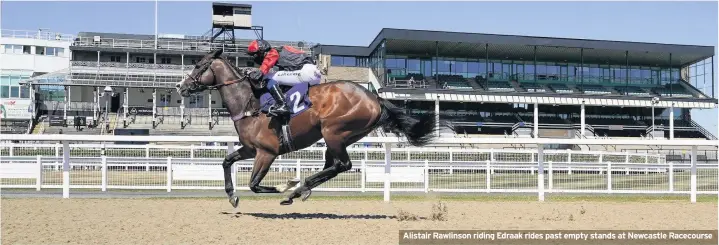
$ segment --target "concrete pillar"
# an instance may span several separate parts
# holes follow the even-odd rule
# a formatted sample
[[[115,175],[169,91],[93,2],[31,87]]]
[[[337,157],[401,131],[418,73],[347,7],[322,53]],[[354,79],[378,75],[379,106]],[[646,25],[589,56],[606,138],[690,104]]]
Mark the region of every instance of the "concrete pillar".
[[[155,125],[156,121],[156,111],[157,105],[156,101],[157,89],[155,88],[153,88],[152,99],[152,117],[153,125]]]
[[[669,115],[669,136],[670,140],[674,139],[674,103],[671,103]]]
[[[580,116],[581,125],[580,128],[581,131],[580,132],[583,137],[586,137],[585,132],[586,127],[585,116],[585,105],[584,100],[581,105]]]
[[[539,122],[538,115],[539,114],[538,105],[536,102],[534,105],[534,111],[533,115],[534,117],[533,128],[534,128],[533,132],[533,136],[534,138],[538,138],[538,126]]]
[[[70,93],[69,86],[64,86],[65,93],[63,111],[63,118],[65,123],[67,124],[67,112],[69,101]]]
[[[435,100],[435,111],[436,123],[436,127],[439,129],[439,121],[440,115],[439,117],[440,111],[439,100],[439,96],[437,96]],[[437,130],[437,137],[440,137],[441,135],[440,131],[441,130]]]
[[[98,120],[97,114],[98,110],[99,97],[98,96],[98,91],[97,87],[93,87],[93,124],[96,125],[97,125],[96,121]]]
[[[126,120],[128,112],[129,102],[129,88],[125,87],[127,88],[124,88],[124,94],[123,111],[123,118]]]

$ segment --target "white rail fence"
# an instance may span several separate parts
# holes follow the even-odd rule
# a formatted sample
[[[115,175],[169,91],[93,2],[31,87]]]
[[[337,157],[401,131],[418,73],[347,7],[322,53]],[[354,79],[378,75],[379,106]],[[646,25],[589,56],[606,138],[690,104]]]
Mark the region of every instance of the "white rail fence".
[[[353,191],[362,192],[383,191],[387,202],[391,191],[426,192],[516,192],[537,193],[540,202],[546,193],[641,193],[689,194],[691,202],[695,202],[697,194],[717,194],[717,163],[697,162],[697,146],[716,146],[716,141],[580,140],[581,144],[639,144],[685,146],[691,147],[692,156],[689,162],[669,162],[661,155],[614,152],[600,152],[532,149],[523,150],[415,148],[393,148],[392,145],[401,141],[396,138],[366,138],[360,143],[384,143],[384,148],[349,148],[353,162],[353,169],[318,187],[317,191]],[[227,152],[237,148],[229,147],[146,145],[69,144],[78,135],[16,135],[2,138],[10,140],[29,140],[60,141],[64,144],[3,144],[0,158],[0,174],[2,188],[62,188],[64,197],[68,199],[70,188],[115,189],[158,189],[170,191],[180,189],[224,189],[221,161]],[[279,185],[292,178],[304,178],[321,170],[323,166],[324,148],[310,148],[284,155],[274,163],[262,185]],[[114,142],[122,141],[201,142],[235,142],[231,137],[133,136],[84,136],[81,140],[85,142],[99,141]],[[248,190],[252,160],[237,162],[234,166],[234,183],[238,190]],[[453,139],[440,139],[440,144],[475,143],[481,144],[500,143],[505,139]],[[512,139],[513,143],[534,144],[540,146],[549,143],[571,144],[578,140],[534,139]]]

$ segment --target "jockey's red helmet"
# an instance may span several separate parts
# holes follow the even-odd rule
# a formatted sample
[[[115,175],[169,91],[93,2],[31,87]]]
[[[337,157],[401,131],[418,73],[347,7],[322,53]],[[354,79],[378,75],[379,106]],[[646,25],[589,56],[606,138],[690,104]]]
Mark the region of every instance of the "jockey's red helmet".
[[[249,55],[262,54],[266,53],[267,52],[271,49],[271,47],[270,43],[264,40],[253,40],[248,46],[247,52]]]

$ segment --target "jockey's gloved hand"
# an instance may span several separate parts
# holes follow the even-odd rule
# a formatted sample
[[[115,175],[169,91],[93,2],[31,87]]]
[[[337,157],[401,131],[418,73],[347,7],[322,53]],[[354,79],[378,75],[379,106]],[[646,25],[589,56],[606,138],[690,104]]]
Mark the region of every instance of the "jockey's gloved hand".
[[[261,71],[259,70],[254,70],[249,73],[249,78],[255,81],[261,81],[261,80],[263,77],[263,75]]]

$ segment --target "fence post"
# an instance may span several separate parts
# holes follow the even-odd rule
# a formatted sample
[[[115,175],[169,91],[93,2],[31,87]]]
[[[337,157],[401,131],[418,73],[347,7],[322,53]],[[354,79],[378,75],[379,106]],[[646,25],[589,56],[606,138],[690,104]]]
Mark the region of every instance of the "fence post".
[[[696,203],[697,187],[697,146],[692,146],[691,159],[691,181],[690,186],[691,184],[690,198],[692,203]]]
[[[384,199],[385,203],[390,201],[391,173],[391,147],[390,143],[384,143],[385,151],[385,171],[384,178],[385,176],[384,187]]]
[[[150,154],[149,145],[146,145],[145,148],[145,156],[146,160],[148,160],[150,156]],[[146,166],[149,166],[149,161],[145,161]],[[127,170],[127,167],[125,167],[125,170]]]
[[[101,165],[102,181],[102,187],[101,187],[103,192],[107,190],[107,179],[108,181],[107,175],[108,173],[107,160],[105,155],[102,155],[101,158],[102,167]]]
[[[42,180],[43,173],[43,169],[42,160],[40,155],[37,155],[36,157],[36,161],[38,169],[38,173],[36,181],[36,190],[39,191],[41,190]]]
[[[296,162],[296,177],[297,179],[301,179],[301,161],[299,158]]]
[[[190,159],[194,159],[194,152],[195,146],[196,145],[192,144],[190,146]]]
[[[172,184],[172,161],[171,156],[168,156],[167,159],[167,172],[166,170],[167,178],[167,192],[171,192]]]
[[[553,190],[553,163],[552,161],[548,161],[548,186],[549,190]]]
[[[56,143],[55,150],[55,155],[56,159],[55,164],[53,167],[54,170],[59,170],[59,162],[56,160],[60,158],[60,144],[58,143]]]
[[[10,157],[14,156],[14,145],[10,145],[9,150],[9,155]]]
[[[610,193],[612,189],[612,174],[611,161],[607,161],[607,192]]]
[[[63,198],[69,198],[70,184],[70,153],[69,142],[67,141],[62,141],[63,153]]]
[[[537,159],[538,169],[538,179],[537,177],[538,185],[538,197],[540,202],[543,202],[545,198],[544,187],[544,159],[543,146],[542,144],[538,144],[538,155]]]
[[[672,192],[674,191],[674,169],[673,162],[669,162],[669,191]]]
[[[427,193],[428,193],[429,187],[429,167],[428,160],[425,159],[424,164],[424,192]]]
[[[486,163],[486,192],[489,193],[491,189],[491,169],[490,165],[491,161],[489,160],[487,160]]]
[[[568,152],[568,158],[567,162],[568,166],[568,175],[571,175],[572,173],[572,157],[571,152]]]
[[[361,161],[361,192],[366,192],[366,161],[367,160],[363,159]]]

